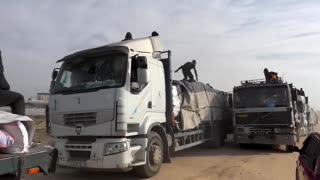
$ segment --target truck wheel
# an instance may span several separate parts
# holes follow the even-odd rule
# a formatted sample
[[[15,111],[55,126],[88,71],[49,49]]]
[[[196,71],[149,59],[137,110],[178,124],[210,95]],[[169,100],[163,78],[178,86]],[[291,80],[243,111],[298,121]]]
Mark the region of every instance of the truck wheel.
[[[159,171],[163,160],[163,144],[160,136],[158,133],[151,131],[149,137],[148,136],[147,156],[146,163],[145,165],[136,167],[135,170],[136,173],[143,178],[149,178],[156,175]]]
[[[241,143],[240,142],[239,146],[241,149],[245,149],[249,148],[249,144]]]
[[[293,146],[291,145],[286,145],[286,152],[291,153],[293,152]]]

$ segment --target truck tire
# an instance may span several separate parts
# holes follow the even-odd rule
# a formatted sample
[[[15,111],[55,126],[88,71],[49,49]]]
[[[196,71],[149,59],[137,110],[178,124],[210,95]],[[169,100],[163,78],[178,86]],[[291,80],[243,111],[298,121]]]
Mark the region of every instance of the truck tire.
[[[155,176],[159,171],[161,167],[161,165],[163,161],[163,143],[161,138],[159,134],[155,132],[151,131],[149,137],[148,136],[147,155],[146,164],[141,166],[135,167],[135,169],[134,169],[137,174],[138,175],[143,178],[149,178]]]
[[[240,149],[245,149],[246,148],[246,144],[240,143],[239,146]]]
[[[293,152],[293,146],[291,145],[286,145],[286,152],[291,153]]]

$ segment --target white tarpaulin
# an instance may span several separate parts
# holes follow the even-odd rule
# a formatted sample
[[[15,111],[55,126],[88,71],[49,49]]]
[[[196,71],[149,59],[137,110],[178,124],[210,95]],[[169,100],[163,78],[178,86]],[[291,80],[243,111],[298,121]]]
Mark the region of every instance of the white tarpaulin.
[[[0,129],[3,130],[11,135],[14,139],[14,144],[7,148],[3,149],[1,149],[2,152],[7,153],[18,153],[25,152],[27,151],[29,146],[32,144],[32,140],[35,132],[35,124],[33,120],[28,117],[10,113],[4,111],[0,111]]]
[[[200,122],[205,121],[212,122],[216,120],[223,120],[226,107],[228,106],[228,98],[229,94],[225,92],[214,89],[207,85],[200,82],[178,81],[173,81],[173,91],[177,91],[178,93],[179,100],[176,100],[177,96],[173,95],[173,107],[175,115],[178,111],[175,109],[180,108],[179,118],[177,118],[178,122],[178,128],[181,130],[187,130],[192,129],[198,126]],[[179,101],[180,105],[176,105]]]

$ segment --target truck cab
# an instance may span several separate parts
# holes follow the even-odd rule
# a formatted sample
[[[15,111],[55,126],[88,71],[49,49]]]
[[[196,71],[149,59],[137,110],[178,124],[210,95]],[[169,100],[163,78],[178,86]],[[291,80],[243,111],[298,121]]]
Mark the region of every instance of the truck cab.
[[[240,86],[234,87],[233,94],[233,99],[234,103],[233,106],[234,136],[235,143],[241,144],[265,144],[286,145],[288,151],[297,141],[296,125],[294,117],[293,108],[294,108],[292,98],[290,85],[284,82],[280,79],[277,83],[268,83],[263,80],[252,80],[242,81]]]
[[[126,40],[100,47],[77,52],[67,56],[58,61],[62,63],[61,67],[53,72],[53,80],[51,84],[48,112],[49,114],[48,131],[55,140],[55,145],[59,151],[59,165],[68,167],[102,169],[136,168],[139,174],[145,177],[151,177],[159,171],[161,163],[168,156],[168,142],[165,130],[165,124],[170,113],[166,104],[166,100],[170,94],[166,92],[167,83],[171,83],[170,79],[165,83],[166,78],[171,76],[165,77],[164,64],[168,64],[168,58],[160,58],[165,52],[158,36],[151,36],[145,38]]]
[[[159,172],[162,162],[170,163],[170,156],[175,152],[204,143],[211,147],[216,148],[223,145],[228,130],[231,117],[228,104],[229,93],[217,90],[202,82],[176,81],[171,80],[171,51],[165,51],[157,33],[153,33],[150,37],[136,39],[128,38],[120,42],[78,52],[67,56],[58,61],[62,63],[61,68],[53,70],[50,92],[49,105],[46,111],[48,119],[47,130],[55,141],[55,146],[59,151],[59,165],[74,168],[99,169],[121,169],[132,168],[143,178],[152,177]]]

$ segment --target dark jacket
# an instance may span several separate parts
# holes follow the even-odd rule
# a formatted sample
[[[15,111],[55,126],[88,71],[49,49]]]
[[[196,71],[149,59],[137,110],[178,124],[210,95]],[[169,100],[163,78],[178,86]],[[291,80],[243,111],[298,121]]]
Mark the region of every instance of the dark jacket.
[[[4,75],[4,68],[2,63],[2,59],[1,52],[0,50],[0,89],[3,90],[9,90],[10,88],[10,86],[6,79]]]

